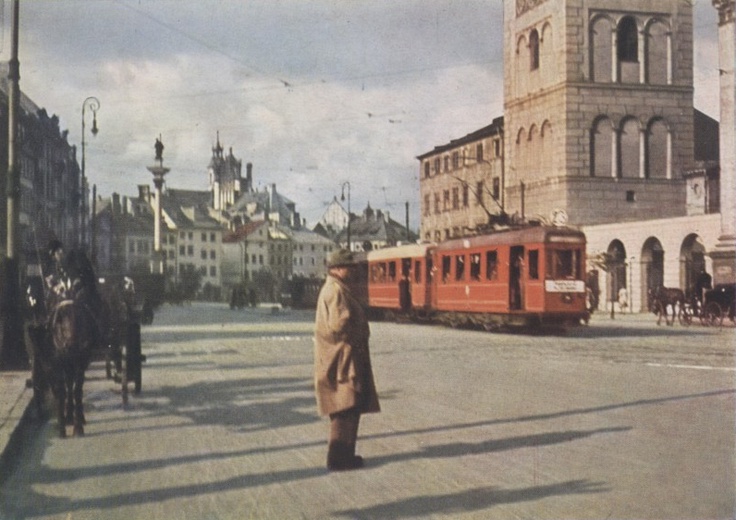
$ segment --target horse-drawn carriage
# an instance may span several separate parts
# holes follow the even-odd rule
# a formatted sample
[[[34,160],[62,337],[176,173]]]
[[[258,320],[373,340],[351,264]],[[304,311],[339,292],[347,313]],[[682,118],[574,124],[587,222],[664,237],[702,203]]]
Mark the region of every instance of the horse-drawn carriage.
[[[96,278],[90,261],[83,252],[75,251],[67,259],[64,272],[44,277],[42,272],[27,278],[27,304],[26,343],[32,363],[32,379],[37,410],[42,414],[42,406],[47,390],[51,389],[57,401],[60,436],[66,436],[66,424],[74,424],[74,435],[84,435],[83,387],[86,370],[92,360],[105,360],[108,377],[121,384],[123,403],[128,404],[128,383],[133,382],[135,393],[140,393],[142,385],[142,363],[146,360],[141,350],[141,320],[152,321],[154,307],[160,303],[163,296],[163,278],[153,277],[142,285],[147,289],[140,293],[136,291],[132,280],[126,276],[108,276]]]
[[[658,325],[664,315],[667,324],[673,324],[676,317],[681,325],[689,326],[697,318],[703,326],[721,326],[727,316],[733,322],[735,322],[736,290],[736,284],[720,284],[704,292],[701,300],[694,293],[688,298],[681,289],[661,287],[651,293],[650,307],[654,313],[658,315]],[[672,309],[672,321],[669,320],[669,309]]]
[[[131,381],[134,385],[134,393],[139,394],[142,388],[142,365],[145,360],[141,347],[141,324],[146,312],[145,299],[141,298],[136,292],[133,280],[126,276],[107,276],[99,279],[99,291],[106,312],[104,341],[106,373],[108,379],[112,379],[121,385],[123,403],[128,404],[128,386]]]
[[[702,307],[697,315],[704,325],[718,326],[722,325],[725,317],[728,317],[732,323],[735,322],[736,292],[736,284],[718,284],[712,289],[706,291],[703,300]]]

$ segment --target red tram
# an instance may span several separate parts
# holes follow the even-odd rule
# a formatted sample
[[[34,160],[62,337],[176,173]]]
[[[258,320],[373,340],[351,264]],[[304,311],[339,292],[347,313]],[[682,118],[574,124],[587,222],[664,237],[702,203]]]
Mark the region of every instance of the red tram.
[[[372,251],[367,254],[368,270],[368,304],[372,311],[381,311],[385,316],[398,315],[436,320],[453,326],[473,325],[491,329],[502,326],[571,326],[588,319],[584,278],[586,241],[583,232],[565,227],[532,226],[523,228],[449,240],[438,244],[421,244],[400,246]]]

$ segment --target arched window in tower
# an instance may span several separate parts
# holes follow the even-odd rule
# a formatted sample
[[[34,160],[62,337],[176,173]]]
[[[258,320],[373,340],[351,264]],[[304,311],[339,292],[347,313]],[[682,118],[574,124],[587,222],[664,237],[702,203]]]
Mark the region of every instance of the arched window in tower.
[[[518,130],[515,146],[515,163],[517,172],[526,172],[528,163],[527,156],[527,135],[526,131],[523,127]]]
[[[640,132],[639,125],[636,119],[632,117],[626,119],[622,122],[620,134],[619,158],[619,177],[628,178],[639,178],[640,150]]]
[[[652,84],[667,84],[671,83],[670,74],[671,69],[669,48],[670,44],[670,32],[668,27],[662,22],[655,20],[650,25],[647,31],[646,48],[646,61],[647,83]]]
[[[539,130],[536,124],[531,124],[527,138],[525,154],[526,153],[527,158],[527,173],[530,174],[536,175],[541,167],[540,147]]]
[[[638,61],[638,39],[636,22],[634,18],[630,16],[626,16],[619,23],[617,34],[617,56],[620,61],[627,62],[634,62]]]
[[[533,29],[530,34],[529,39],[530,66],[530,70],[537,70],[539,67],[539,34],[537,30]]]
[[[529,46],[526,37],[526,33],[522,33],[517,37],[516,48],[516,56],[514,66],[515,73],[514,77],[515,85],[515,92],[517,96],[522,96],[528,92],[528,84],[529,72],[526,67],[529,57]]]
[[[553,137],[552,126],[549,120],[545,120],[542,124],[540,135],[540,152],[541,164],[543,164],[547,167],[553,167],[553,162],[552,152],[553,150]]]
[[[636,20],[631,16],[626,16],[620,20],[617,30],[617,56],[621,82],[626,83],[636,83],[640,81],[639,74],[638,43],[638,33]]]
[[[591,132],[591,176],[598,177],[613,177],[613,165],[612,156],[614,134],[611,122],[608,117],[602,116],[595,120]]]
[[[555,46],[552,25],[547,22],[542,26],[540,41],[540,69],[542,70],[545,83],[555,80],[555,76],[557,69],[555,51]]]
[[[645,174],[647,178],[668,178],[668,130],[663,120],[659,119],[653,119],[649,124],[646,135],[647,139],[646,153],[647,157]]]
[[[591,26],[590,32],[591,72],[591,80],[595,82],[611,82],[613,78],[613,54],[612,50],[613,44],[613,23],[607,18],[601,17],[594,20]]]

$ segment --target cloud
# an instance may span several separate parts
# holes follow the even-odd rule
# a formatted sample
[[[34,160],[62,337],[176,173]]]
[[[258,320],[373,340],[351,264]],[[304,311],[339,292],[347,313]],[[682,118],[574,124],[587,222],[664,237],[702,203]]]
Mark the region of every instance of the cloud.
[[[345,180],[351,183],[352,209],[371,205],[402,212],[404,201],[411,201],[413,223],[418,224],[418,155],[489,124],[503,112],[502,3],[483,0],[378,0],[351,3],[337,0],[59,0],[21,2],[21,89],[39,105],[58,116],[72,143],[80,143],[82,101],[91,94],[100,100],[98,136],[88,140],[87,165],[90,181],[98,184],[98,193],[135,194],[135,185],[152,182],[146,166],[152,164],[154,138],[163,135],[165,164],[172,169],[167,181],[172,188],[206,189],[207,169],[218,131],[222,145],[245,163],[253,162],[256,185],[275,184],[313,224]],[[696,107],[717,116],[715,13],[709,1],[695,4]]]

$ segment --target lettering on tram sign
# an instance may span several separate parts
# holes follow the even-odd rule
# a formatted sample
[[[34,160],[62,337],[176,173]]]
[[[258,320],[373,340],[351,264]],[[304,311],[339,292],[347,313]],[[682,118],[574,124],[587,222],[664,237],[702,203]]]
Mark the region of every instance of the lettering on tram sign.
[[[580,244],[584,243],[584,238],[577,236],[553,235],[549,237],[548,241],[552,243],[580,243]]]
[[[545,288],[546,292],[554,292],[558,293],[563,292],[570,292],[581,293],[585,292],[585,285],[583,281],[579,280],[545,280]]]

